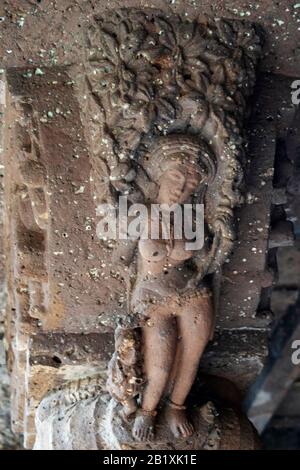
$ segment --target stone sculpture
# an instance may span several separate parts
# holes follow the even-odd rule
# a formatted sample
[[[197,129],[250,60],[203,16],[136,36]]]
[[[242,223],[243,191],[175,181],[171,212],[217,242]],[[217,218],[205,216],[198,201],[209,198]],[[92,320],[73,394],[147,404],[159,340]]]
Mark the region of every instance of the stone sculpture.
[[[89,43],[86,73],[89,95],[85,112],[90,116],[86,131],[91,142],[92,176],[97,203],[117,206],[119,196],[126,196],[129,205],[139,203],[149,207],[153,204],[204,204],[204,244],[200,250],[186,250],[185,238],[175,239],[173,224],[168,238],[149,239],[102,240],[127,288],[127,297],[122,314],[109,319],[111,327],[115,329],[115,351],[108,367],[107,389],[113,398],[106,411],[94,403],[97,397],[75,395],[71,413],[75,413],[73,405],[86,398],[88,408],[92,402],[103,415],[98,429],[101,437],[95,447],[132,448],[166,442],[173,436],[183,448],[204,448],[212,431],[216,439],[211,448],[219,448],[223,428],[216,425],[217,407],[213,404],[199,406],[192,410],[186,410],[186,400],[194,381],[201,356],[214,331],[214,320],[222,265],[229,257],[234,241],[234,207],[242,202],[241,187],[245,162],[243,146],[243,125],[247,101],[255,83],[255,67],[261,50],[260,39],[253,25],[239,21],[202,18],[197,21],[185,20],[177,16],[168,16],[156,10],[121,9],[96,19],[89,31]],[[42,447],[41,430],[44,422],[57,416],[57,407],[70,406],[67,402],[55,399],[51,395],[41,402],[37,420],[38,438],[37,448]],[[202,414],[206,416],[206,407],[209,411],[210,431],[203,431]],[[255,437],[244,444],[250,448],[257,446]],[[221,418],[233,423],[236,416],[233,411],[231,417]],[[160,221],[156,229],[161,234],[164,225]],[[250,430],[249,423],[243,429]]]

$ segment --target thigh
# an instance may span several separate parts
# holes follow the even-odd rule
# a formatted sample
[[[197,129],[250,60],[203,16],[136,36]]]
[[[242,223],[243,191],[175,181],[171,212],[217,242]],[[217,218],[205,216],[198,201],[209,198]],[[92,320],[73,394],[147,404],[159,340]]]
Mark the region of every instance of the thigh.
[[[181,305],[179,301],[175,301],[174,298],[166,297],[164,300],[160,299],[155,303],[149,305],[144,314],[146,324],[150,324],[154,325],[172,323],[176,324],[176,319],[180,313],[181,309]]]
[[[174,357],[177,339],[177,327],[175,318],[168,316],[160,316],[157,313],[148,319],[143,329],[143,351],[146,371],[150,368],[152,369],[156,367],[167,370],[169,371],[171,362]]]
[[[180,311],[178,316],[178,320],[180,329],[183,333],[187,332],[188,334],[192,336],[194,331],[197,334],[203,334],[210,336],[213,325],[214,319],[214,311],[213,307],[212,296],[208,294],[200,295],[197,293],[194,295],[192,295],[185,299],[181,304]]]

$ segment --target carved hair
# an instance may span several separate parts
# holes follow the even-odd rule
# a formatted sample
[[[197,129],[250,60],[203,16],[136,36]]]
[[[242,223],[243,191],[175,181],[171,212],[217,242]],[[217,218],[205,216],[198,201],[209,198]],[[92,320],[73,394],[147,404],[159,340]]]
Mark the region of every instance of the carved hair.
[[[176,134],[172,134],[156,139],[150,150],[143,157],[140,163],[143,168],[152,181],[158,181],[161,176],[169,167],[173,163],[183,163],[194,167],[194,170],[202,175],[202,183],[205,182],[207,184],[213,182],[216,172],[216,161],[215,157],[206,144],[206,143],[192,136]]]

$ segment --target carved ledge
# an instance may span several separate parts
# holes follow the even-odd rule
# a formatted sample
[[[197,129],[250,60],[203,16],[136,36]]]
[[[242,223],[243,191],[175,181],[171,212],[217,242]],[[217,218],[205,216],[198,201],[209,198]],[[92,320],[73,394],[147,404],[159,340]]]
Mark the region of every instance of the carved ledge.
[[[208,401],[189,409],[189,414],[195,429],[194,435],[189,438],[174,438],[164,420],[163,413],[159,419],[157,425],[157,434],[154,440],[146,442],[138,442],[132,438],[133,420],[125,420],[122,416],[122,407],[114,400],[110,400],[108,396],[95,381],[81,383],[80,388],[76,388],[76,383],[67,391],[65,390],[54,392],[42,400],[36,415],[37,437],[34,450],[95,450],[99,449],[108,450],[139,450],[143,449],[160,450],[254,450],[260,448],[258,435],[254,427],[244,415],[237,409],[229,405],[222,405],[218,402]]]

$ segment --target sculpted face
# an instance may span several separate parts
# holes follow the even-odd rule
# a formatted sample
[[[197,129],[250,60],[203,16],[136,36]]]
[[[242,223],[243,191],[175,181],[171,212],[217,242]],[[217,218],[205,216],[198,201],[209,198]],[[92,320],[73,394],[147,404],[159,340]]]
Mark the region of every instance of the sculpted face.
[[[195,165],[184,163],[174,163],[164,172],[160,179],[160,184],[158,198],[158,202],[161,204],[166,204],[171,205],[176,203],[181,204],[187,201],[192,194],[194,193],[201,181],[201,176]]]

